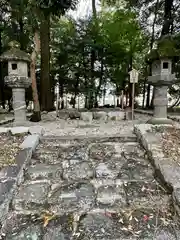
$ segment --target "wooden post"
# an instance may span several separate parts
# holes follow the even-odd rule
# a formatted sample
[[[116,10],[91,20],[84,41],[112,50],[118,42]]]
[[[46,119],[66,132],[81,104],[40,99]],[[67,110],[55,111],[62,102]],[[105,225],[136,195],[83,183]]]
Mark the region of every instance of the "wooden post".
[[[133,81],[132,86],[132,120],[134,120],[134,102],[135,88],[135,84]]]
[[[139,82],[138,81],[139,72],[134,69],[133,68],[130,72],[130,83],[132,83],[132,120],[134,120],[134,105],[135,91],[135,83]]]
[[[58,118],[59,114],[59,110],[58,112],[59,108],[59,83],[57,86],[57,93],[56,106],[56,115]]]

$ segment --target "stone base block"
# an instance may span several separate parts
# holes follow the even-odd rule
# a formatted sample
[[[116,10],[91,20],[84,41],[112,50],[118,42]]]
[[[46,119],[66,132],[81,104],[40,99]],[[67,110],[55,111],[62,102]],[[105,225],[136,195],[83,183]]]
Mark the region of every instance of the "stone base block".
[[[174,122],[170,119],[166,118],[153,118],[149,119],[147,123],[150,124],[157,125],[161,124],[159,125],[164,124],[168,124],[172,125],[173,123]]]
[[[112,111],[108,113],[108,120],[114,120],[115,121],[124,120],[125,113],[123,112],[125,111],[117,111],[119,112],[115,111]]]

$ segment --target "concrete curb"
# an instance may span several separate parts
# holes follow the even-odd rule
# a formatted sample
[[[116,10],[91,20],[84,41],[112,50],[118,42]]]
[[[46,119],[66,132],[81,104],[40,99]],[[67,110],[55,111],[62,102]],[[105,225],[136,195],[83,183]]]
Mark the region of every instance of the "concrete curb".
[[[137,138],[140,143],[145,149],[147,151],[148,157],[153,166],[155,170],[155,174],[157,178],[165,187],[172,195],[172,198],[174,206],[179,216],[180,216],[180,166],[176,162],[169,158],[166,158],[162,150],[161,141],[160,135],[153,133],[152,130],[153,125],[147,124],[140,124],[134,126],[134,132],[137,136]],[[159,125],[155,126],[160,129],[161,128],[166,127],[166,125],[157,126]]]
[[[20,146],[21,149],[26,149],[30,148],[32,151],[33,152],[34,152],[36,148],[39,143],[40,137],[38,134],[35,134],[27,136],[23,142]]]
[[[27,136],[24,141],[20,146],[21,150],[18,153],[15,160],[15,165],[11,166],[4,167],[0,172],[0,223],[2,224],[8,216],[8,213],[10,209],[10,205],[13,197],[18,187],[24,180],[24,172],[27,165],[30,161],[32,156],[33,150],[34,152],[36,148],[39,143],[40,136],[39,132],[38,134],[35,134]]]
[[[102,143],[103,142],[108,142],[106,141],[115,142],[126,142],[133,141],[131,142],[137,141],[137,139],[136,135],[132,134],[125,134],[121,135],[117,134],[108,136],[110,135],[103,136],[105,135],[100,136],[96,137],[98,136],[91,135],[87,136],[88,135],[80,136],[45,136],[41,137],[41,140],[44,141],[57,141],[55,140],[62,141],[75,141],[80,142],[86,140],[91,142],[91,141],[95,142],[97,141]]]

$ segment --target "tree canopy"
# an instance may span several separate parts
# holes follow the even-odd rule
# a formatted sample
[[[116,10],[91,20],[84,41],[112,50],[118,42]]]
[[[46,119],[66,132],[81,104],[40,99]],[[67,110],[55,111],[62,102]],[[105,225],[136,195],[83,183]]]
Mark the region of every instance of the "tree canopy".
[[[147,76],[152,73],[150,67],[146,61],[147,55],[153,48],[161,46],[159,51],[171,54],[173,58],[173,65],[178,77],[179,75],[179,67],[180,35],[179,31],[180,21],[179,17],[180,7],[180,2],[173,0],[152,0],[125,0],[121,1],[115,0],[101,0],[101,10],[97,11],[96,6],[97,2],[92,0],[92,15],[83,19],[75,19],[65,14],[69,9],[74,10],[78,8],[78,1],[74,0],[68,0],[64,1],[56,0],[52,1],[46,0],[15,0],[9,1],[5,0],[0,2],[0,52],[7,50],[9,41],[15,40],[20,43],[21,49],[30,54],[33,52],[38,42],[34,42],[35,37],[39,36],[39,42],[41,47],[36,53],[36,65],[34,70],[37,84],[37,93],[39,96],[41,110],[53,110],[56,97],[56,86],[58,86],[60,96],[62,100],[62,109],[64,106],[64,97],[67,93],[72,95],[71,104],[75,106],[77,96],[83,96],[85,108],[98,107],[100,97],[101,98],[105,97],[106,92],[112,93],[116,96],[118,101],[122,90],[128,99],[127,104],[131,105],[132,101],[131,94],[131,85],[129,82],[129,72],[133,67],[140,71],[140,80],[136,88],[136,95],[143,94],[144,100],[144,106],[150,106],[150,90],[151,86],[147,84]],[[4,64],[1,64],[1,74],[0,79],[1,89],[0,98],[2,106],[5,107],[5,101],[8,100],[10,105],[11,94],[11,90],[4,85],[4,77],[7,73]],[[33,84],[32,88],[28,89],[27,96],[28,102],[33,100]],[[177,91],[171,87],[168,92],[177,99]],[[162,45],[162,39],[169,39],[164,43]],[[112,86],[109,90],[107,86]]]

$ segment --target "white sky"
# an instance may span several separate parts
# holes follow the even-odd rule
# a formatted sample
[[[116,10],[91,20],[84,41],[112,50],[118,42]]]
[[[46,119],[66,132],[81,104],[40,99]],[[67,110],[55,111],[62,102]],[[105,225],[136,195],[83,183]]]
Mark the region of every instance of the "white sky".
[[[77,19],[78,18],[83,18],[88,16],[91,15],[92,11],[92,0],[80,0],[79,5],[78,3],[77,10],[75,11],[69,11],[69,16],[70,14],[73,18]],[[97,4],[97,11],[101,10],[100,9],[100,0],[96,0]]]

